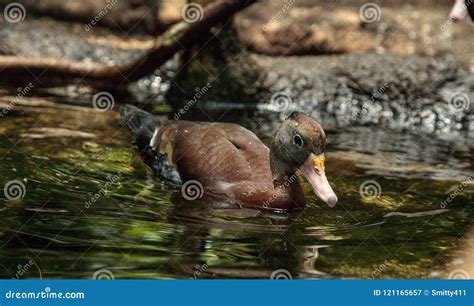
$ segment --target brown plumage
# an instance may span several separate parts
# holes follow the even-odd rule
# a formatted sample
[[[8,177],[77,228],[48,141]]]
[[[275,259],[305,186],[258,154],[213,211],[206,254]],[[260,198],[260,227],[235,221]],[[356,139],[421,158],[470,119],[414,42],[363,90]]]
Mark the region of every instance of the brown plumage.
[[[150,114],[131,106],[126,106],[122,112],[122,117],[134,136],[137,145],[145,161],[163,178],[177,184],[186,184],[189,180],[197,181],[202,187],[201,193],[203,198],[249,206],[253,206],[277,209],[304,208],[304,195],[295,172],[306,164],[308,169],[315,167],[312,161],[316,155],[322,156],[325,144],[325,135],[320,125],[308,116],[301,113],[293,113],[282,125],[273,139],[271,150],[261,142],[254,133],[236,124],[183,121],[173,121],[163,124]],[[338,198],[328,200],[333,204]],[[321,170],[324,178],[324,166]]]

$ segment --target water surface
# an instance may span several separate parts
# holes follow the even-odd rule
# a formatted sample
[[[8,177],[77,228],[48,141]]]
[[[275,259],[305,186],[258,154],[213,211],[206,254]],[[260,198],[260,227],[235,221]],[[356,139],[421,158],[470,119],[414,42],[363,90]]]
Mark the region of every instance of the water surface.
[[[473,182],[467,179],[474,174],[471,146],[457,139],[441,140],[437,137],[388,132],[372,128],[348,128],[328,132],[330,145],[327,149],[327,173],[340,202],[331,210],[310,192],[309,186],[305,185],[308,206],[303,212],[284,214],[225,207],[212,207],[198,201],[188,202],[182,200],[180,193],[156,180],[133,150],[129,133],[121,124],[117,112],[73,111],[48,109],[38,112],[11,112],[1,119],[0,134],[0,183],[2,187],[16,179],[25,185],[24,198],[9,200],[1,197],[0,245],[0,277],[5,278],[231,278],[269,278],[274,271],[285,268],[293,278],[440,278],[462,261],[464,236],[474,216],[474,200]],[[364,193],[363,184],[376,187],[374,198]],[[268,131],[263,128],[256,132],[268,142]],[[445,202],[450,194],[456,194],[451,202]]]

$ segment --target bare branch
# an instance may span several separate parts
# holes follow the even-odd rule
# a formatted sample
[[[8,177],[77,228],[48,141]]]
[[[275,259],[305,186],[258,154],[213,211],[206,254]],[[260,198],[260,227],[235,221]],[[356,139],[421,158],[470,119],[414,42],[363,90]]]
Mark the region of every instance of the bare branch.
[[[201,20],[193,23],[180,22],[172,26],[164,33],[156,39],[155,46],[135,61],[124,65],[112,66],[96,63],[91,63],[51,58],[41,58],[6,56],[0,56],[0,76],[6,77],[10,80],[20,80],[24,78],[31,78],[32,74],[46,78],[53,78],[62,83],[68,83],[73,79],[81,78],[87,82],[98,83],[127,83],[135,81],[150,74],[172,57],[176,53],[191,46],[202,35],[218,23],[229,21],[235,13],[257,1],[255,0],[223,0],[206,6]]]

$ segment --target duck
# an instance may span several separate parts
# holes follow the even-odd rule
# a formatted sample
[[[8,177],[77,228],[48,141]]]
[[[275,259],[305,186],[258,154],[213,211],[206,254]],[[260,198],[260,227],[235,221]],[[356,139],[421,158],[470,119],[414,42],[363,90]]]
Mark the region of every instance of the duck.
[[[458,21],[464,19],[469,13],[469,15],[474,22],[474,4],[472,0],[455,0],[453,5],[449,14],[449,19],[452,21]]]
[[[305,196],[299,179],[301,175],[308,181],[316,195],[330,207],[334,207],[338,200],[325,174],[325,157],[326,137],[322,126],[308,115],[301,112],[293,112],[280,124],[268,148],[252,131],[233,123],[178,120],[162,120],[157,116],[132,105],[126,105],[121,108],[121,117],[124,124],[132,134],[134,145],[143,160],[159,178],[173,186],[180,187],[183,198],[187,200],[201,199],[213,202],[220,202],[236,204],[241,207],[248,207],[283,211],[300,210],[305,207]]]

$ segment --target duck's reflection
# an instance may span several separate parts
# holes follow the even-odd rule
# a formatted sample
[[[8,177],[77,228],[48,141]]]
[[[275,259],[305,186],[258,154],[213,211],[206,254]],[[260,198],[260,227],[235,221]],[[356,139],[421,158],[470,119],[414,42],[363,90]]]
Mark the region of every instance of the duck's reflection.
[[[259,210],[204,207],[191,207],[187,205],[180,205],[170,211],[169,218],[170,222],[183,226],[183,230],[176,234],[175,241],[175,255],[171,261],[172,268],[180,274],[193,279],[218,278],[240,278],[247,279],[262,278],[267,279],[272,278],[328,278],[325,273],[317,269],[317,261],[320,249],[327,247],[323,245],[296,246],[290,241],[296,241],[291,238],[299,234],[297,229],[290,225],[292,221],[288,215],[265,214]],[[254,216],[252,223],[248,222],[250,216]],[[238,223],[239,218],[247,221]],[[278,274],[283,270],[285,274]]]
[[[317,260],[319,256],[319,250],[330,246],[326,245],[313,245],[311,246],[305,246],[301,248],[302,260],[300,261],[299,272],[299,278],[303,279],[322,278],[328,278],[327,274],[321,271],[317,270]]]

